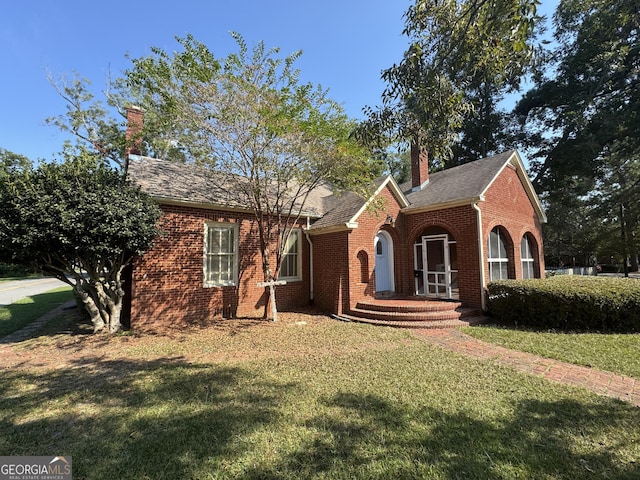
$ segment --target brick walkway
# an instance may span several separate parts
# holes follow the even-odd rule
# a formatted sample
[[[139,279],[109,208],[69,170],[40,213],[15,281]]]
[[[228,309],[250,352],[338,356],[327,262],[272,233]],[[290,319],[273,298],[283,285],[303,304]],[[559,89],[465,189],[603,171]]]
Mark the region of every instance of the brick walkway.
[[[428,342],[471,357],[486,360],[493,360],[499,364],[512,367],[523,372],[543,377],[550,380],[569,385],[585,388],[599,394],[619,399],[630,403],[636,406],[640,406],[640,380],[630,377],[541,357],[536,355],[512,350],[480,341],[455,329],[449,329],[429,330],[414,330],[418,336]]]

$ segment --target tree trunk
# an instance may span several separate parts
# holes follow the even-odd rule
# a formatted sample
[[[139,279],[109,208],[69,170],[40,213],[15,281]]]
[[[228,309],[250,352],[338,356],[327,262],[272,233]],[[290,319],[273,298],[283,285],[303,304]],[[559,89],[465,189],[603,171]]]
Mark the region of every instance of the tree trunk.
[[[272,283],[269,287],[269,302],[271,303],[271,307],[272,321],[275,322],[277,321],[277,309],[276,304],[275,287]]]
[[[104,329],[105,323],[102,317],[100,310],[91,295],[84,289],[84,285],[78,283],[74,288],[90,317],[90,319],[93,325],[94,333],[96,333]]]

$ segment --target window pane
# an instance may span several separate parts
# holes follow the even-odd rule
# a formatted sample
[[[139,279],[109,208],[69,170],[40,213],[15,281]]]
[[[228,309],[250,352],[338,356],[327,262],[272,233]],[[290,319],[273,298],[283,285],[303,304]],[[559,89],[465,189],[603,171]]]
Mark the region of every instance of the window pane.
[[[292,272],[291,262],[291,258],[287,256],[285,256],[282,261],[280,277],[290,277],[295,275]]]
[[[209,281],[211,282],[218,283],[219,279],[220,265],[220,257],[216,255],[209,256]]]
[[[529,260],[527,260],[522,262],[523,278],[525,279],[534,278],[534,262]]]
[[[285,254],[297,253],[298,251],[298,232],[296,231],[292,231],[288,239],[284,250]]]
[[[499,249],[499,258],[503,258],[501,259],[508,258],[507,253],[506,246],[504,240],[500,234],[499,236],[499,243],[498,241]]]
[[[230,284],[232,279],[231,272],[233,271],[231,270],[232,264],[231,266],[232,257],[227,255],[220,257],[220,284]]]
[[[235,266],[237,261],[235,239],[235,226],[212,225],[207,228],[207,237],[206,241],[207,249],[204,262],[205,274],[205,282],[212,285],[233,285],[235,282]]]
[[[527,237],[523,237],[521,241],[521,258],[524,259],[533,259],[532,251],[530,243],[528,238]]]
[[[300,246],[301,235],[299,230],[293,230],[289,236],[285,245],[280,270],[280,278],[299,278],[299,259],[301,247]]]
[[[508,277],[508,263],[506,262],[500,262],[500,279],[507,279]]]
[[[490,232],[489,243],[489,258],[499,258],[499,248],[498,244],[499,242],[499,238],[496,228]]]
[[[457,244],[455,243],[449,243],[449,247],[450,269],[453,270],[458,270],[457,259]]]

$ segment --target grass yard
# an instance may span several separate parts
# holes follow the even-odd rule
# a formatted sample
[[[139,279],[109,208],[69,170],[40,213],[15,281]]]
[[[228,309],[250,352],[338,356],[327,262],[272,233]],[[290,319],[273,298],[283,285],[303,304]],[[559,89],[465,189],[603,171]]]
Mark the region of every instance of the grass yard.
[[[72,290],[70,286],[64,286],[45,293],[22,299],[8,306],[0,306],[0,337],[11,333],[29,324],[56,307],[64,303],[73,299]]]
[[[486,325],[477,327],[467,327],[462,331],[478,339],[508,348],[531,353],[545,357],[634,377],[640,379],[640,334],[565,333],[553,331],[541,331],[521,330],[498,326]]]
[[[486,362],[471,360],[429,345],[410,332],[334,321],[321,316],[284,314],[278,325],[251,321],[226,321],[204,328],[164,335],[124,335],[112,338],[88,335],[71,324],[71,314],[56,321],[36,339],[25,341],[0,354],[0,450],[0,455],[72,455],[75,478],[98,479],[465,479],[640,479],[640,409],[619,401],[552,383]]]

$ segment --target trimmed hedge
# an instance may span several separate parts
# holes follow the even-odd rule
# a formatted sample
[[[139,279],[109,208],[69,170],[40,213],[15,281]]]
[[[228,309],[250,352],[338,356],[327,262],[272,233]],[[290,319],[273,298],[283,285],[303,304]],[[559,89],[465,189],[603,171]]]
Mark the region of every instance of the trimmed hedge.
[[[556,276],[545,279],[495,281],[488,285],[489,313],[499,323],[543,329],[554,329],[568,331],[640,332],[640,281],[636,279],[575,276]]]

